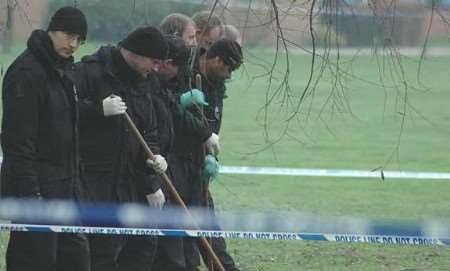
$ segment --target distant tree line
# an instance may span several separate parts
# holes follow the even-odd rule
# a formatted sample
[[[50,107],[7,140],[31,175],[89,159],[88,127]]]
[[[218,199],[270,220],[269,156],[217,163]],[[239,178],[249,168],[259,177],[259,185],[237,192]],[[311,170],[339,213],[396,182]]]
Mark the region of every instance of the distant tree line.
[[[154,0],[150,1],[146,0],[135,0],[131,1],[117,0],[94,0],[84,1],[62,0],[51,0],[49,4],[49,15],[55,11],[60,7],[66,5],[72,5],[77,4],[84,12],[87,18],[89,27],[88,39],[99,41],[116,41],[121,39],[135,27],[143,25],[159,25],[160,21],[167,15],[174,12],[178,12],[191,15],[205,6],[187,1]]]

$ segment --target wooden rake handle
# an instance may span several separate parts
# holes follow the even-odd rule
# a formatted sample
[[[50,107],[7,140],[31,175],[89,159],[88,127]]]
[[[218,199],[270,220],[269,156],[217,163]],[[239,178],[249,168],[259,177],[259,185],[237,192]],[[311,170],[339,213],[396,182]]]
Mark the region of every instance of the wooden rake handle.
[[[210,209],[209,202],[209,180],[207,180],[203,185],[202,189],[203,191],[203,195],[205,202],[205,208]],[[195,77],[196,84],[196,88],[200,90],[201,91],[203,91],[202,84],[202,77],[200,73],[197,73]],[[203,106],[200,106],[194,102],[194,103],[197,108],[200,112],[201,113],[202,121],[207,124],[208,122],[206,117],[205,116]],[[207,262],[206,264],[209,271],[214,271],[214,263],[212,258],[211,257],[207,257]],[[204,144],[202,146],[202,157],[205,158],[206,156],[206,148]],[[206,239],[208,243],[212,248],[212,238],[206,238]]]
[[[194,226],[195,230],[201,230],[195,223],[195,221],[186,206],[176,189],[173,185],[167,174],[163,172],[160,176],[165,184],[166,184],[168,188],[170,193],[178,204],[185,210],[189,218],[194,222]],[[146,143],[144,139],[132,120],[131,119],[127,112],[125,112],[124,115],[127,122],[143,148],[148,158],[154,160],[155,156],[154,155]],[[225,270],[218,257],[215,253],[211,246],[208,242],[205,237],[201,236],[200,235],[200,239],[202,244],[211,258],[213,259],[214,263],[218,266],[220,271],[225,271]]]

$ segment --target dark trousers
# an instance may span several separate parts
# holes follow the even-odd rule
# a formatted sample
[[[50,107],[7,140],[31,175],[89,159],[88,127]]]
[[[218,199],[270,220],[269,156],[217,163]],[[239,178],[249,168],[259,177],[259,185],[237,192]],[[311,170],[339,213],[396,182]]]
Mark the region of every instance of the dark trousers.
[[[92,234],[88,236],[91,255],[91,271],[147,271],[151,270],[156,249],[157,238],[153,236],[108,235],[100,234]],[[83,180],[89,194],[89,199],[94,202],[124,203],[129,202],[144,202],[145,197],[137,192],[133,178],[136,177],[126,176],[119,176],[112,174],[107,174],[92,172],[85,172]],[[91,226],[109,226],[104,224],[100,225],[94,224]]]
[[[157,270],[172,270],[176,271],[181,270],[193,271],[198,270],[200,263],[200,253],[204,261],[207,265],[208,254],[198,238],[165,237],[167,238],[160,238],[156,260],[158,266],[169,266],[174,269],[154,269]],[[169,161],[169,175],[181,197],[188,206],[204,206],[205,199],[204,199],[200,174],[200,165],[183,157],[171,157]],[[225,240],[222,238],[215,238],[212,242],[213,249],[216,253],[225,269],[228,271],[239,271],[235,264],[233,259],[227,251]],[[210,210],[214,217],[214,203],[210,193],[208,198]],[[220,230],[220,226],[216,225],[211,230]]]
[[[124,244],[121,249],[118,259],[119,270],[128,271],[149,271],[153,270],[153,265],[157,248],[158,240],[158,236],[135,236],[129,235],[125,236],[125,240]],[[137,200],[139,203],[144,205],[148,204],[144,194],[137,192]]]
[[[234,261],[230,254],[227,252],[227,248],[226,243],[224,238],[211,238],[212,247],[226,271],[240,271],[236,266]],[[210,257],[208,255],[206,250],[201,243],[199,239],[197,239],[197,243],[203,260],[206,265],[208,265],[208,261],[210,261]],[[208,190],[207,194],[208,196],[209,209],[213,218],[215,215],[214,202],[211,194]],[[220,225],[215,225],[209,229],[212,230],[221,230]]]
[[[80,234],[64,233],[23,232],[22,232],[11,232],[6,253],[6,267],[7,271],[86,271],[90,270],[89,248],[86,236]],[[47,200],[57,199],[76,200],[74,188],[79,189],[74,182],[73,177],[64,179],[49,181],[43,181],[39,184],[42,197]],[[14,221],[17,223],[28,223],[25,221]]]
[[[114,235],[89,235],[89,243],[91,250],[92,271],[147,271],[152,270],[152,266],[156,248],[156,237],[150,236],[136,236]]]
[[[153,270],[153,265],[155,257],[158,239],[158,236],[128,236],[127,241],[120,254],[119,260],[119,264],[120,270],[129,271],[148,271]]]
[[[62,233],[19,232],[18,232],[11,232],[6,254],[6,271],[86,271],[90,270],[89,248],[85,235]]]
[[[191,271],[198,270],[198,266],[200,265],[200,260],[198,256],[198,252],[194,255],[185,255],[185,247],[186,245],[185,240],[188,238],[174,237],[162,237],[158,239],[158,247],[154,265],[152,271]],[[187,249],[188,252],[193,251],[192,249]]]
[[[91,234],[88,236],[91,253],[91,271],[117,271],[121,269],[119,269],[118,260],[120,252],[125,244],[126,239],[125,236],[117,235],[113,235]]]
[[[158,247],[153,270],[151,271],[194,271],[199,270],[200,262],[200,256],[196,242],[196,238],[176,237],[160,237],[158,240]],[[184,202],[188,206],[197,206],[201,200],[200,185],[198,182],[200,174],[198,164],[192,161],[192,158],[173,155],[168,156],[169,167],[167,173]],[[167,201],[165,206],[176,205],[171,196],[165,191]]]

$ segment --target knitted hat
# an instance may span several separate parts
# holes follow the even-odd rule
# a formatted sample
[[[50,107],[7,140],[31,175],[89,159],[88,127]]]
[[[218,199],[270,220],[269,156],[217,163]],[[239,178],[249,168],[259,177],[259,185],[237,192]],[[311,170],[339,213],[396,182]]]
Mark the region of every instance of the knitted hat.
[[[55,12],[50,21],[47,31],[62,31],[74,34],[79,34],[82,40],[86,40],[87,30],[87,22],[85,17],[83,13],[77,8],[68,6],[61,8]]]
[[[124,39],[119,43],[120,46],[138,55],[151,58],[164,60],[167,59],[168,51],[168,46],[167,42],[161,32],[155,27],[150,26],[148,27],[144,27],[138,28],[132,32]]]
[[[188,63],[190,55],[190,51],[188,47],[186,46],[184,40],[174,35],[165,35],[165,38],[168,44],[169,51],[168,52],[168,59],[172,59],[175,64],[179,66],[184,66],[188,65]]]
[[[207,58],[217,57],[216,56],[221,58],[225,65],[229,66],[232,70],[236,70],[241,65],[243,61],[243,57],[242,50],[239,44],[233,40],[221,39],[213,44],[207,52]]]

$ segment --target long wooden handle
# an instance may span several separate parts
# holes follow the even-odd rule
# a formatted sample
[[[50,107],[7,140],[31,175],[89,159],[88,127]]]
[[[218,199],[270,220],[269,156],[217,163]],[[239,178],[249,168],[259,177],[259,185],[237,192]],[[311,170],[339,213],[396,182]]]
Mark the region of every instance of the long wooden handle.
[[[170,193],[178,204],[185,210],[190,219],[194,222],[194,227],[196,231],[201,229],[195,224],[195,220],[190,213],[182,199],[166,173],[163,172],[160,176],[165,184],[166,184],[168,188]],[[143,137],[126,111],[124,115],[129,126],[130,127],[140,143],[149,159],[155,160],[154,155],[146,143]],[[205,248],[209,255],[213,260],[218,267],[220,271],[225,271],[225,270],[218,257],[215,253],[211,246],[208,242],[204,236],[200,236],[201,243]]]
[[[200,113],[202,120],[205,124],[208,124],[208,121],[204,113],[204,110],[203,105],[201,105],[197,104],[195,100],[193,100],[193,104],[195,107]],[[201,74],[197,73],[195,77],[196,84],[196,88],[204,93],[202,87],[202,79]]]
[[[196,88],[200,90],[201,91],[203,91],[202,86],[202,79],[201,74],[197,73],[195,77],[196,81]]]
[[[207,181],[203,183],[203,195],[205,203],[204,202],[205,208],[209,209],[210,208],[209,203],[209,180],[206,180]],[[200,90],[201,91],[203,91],[202,84],[202,77],[200,73],[197,73],[195,77],[196,83],[196,88]],[[209,271],[214,271],[214,267],[213,260],[211,257],[207,257],[207,264],[206,264]],[[199,108],[203,121],[207,123],[207,118],[205,117],[204,112],[203,106],[200,106],[196,105],[198,109]],[[206,148],[204,144],[202,146],[202,158],[206,157]],[[206,239],[211,247],[212,247],[212,238],[206,238]]]

